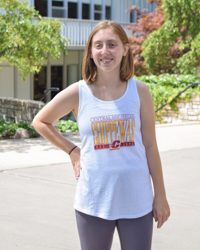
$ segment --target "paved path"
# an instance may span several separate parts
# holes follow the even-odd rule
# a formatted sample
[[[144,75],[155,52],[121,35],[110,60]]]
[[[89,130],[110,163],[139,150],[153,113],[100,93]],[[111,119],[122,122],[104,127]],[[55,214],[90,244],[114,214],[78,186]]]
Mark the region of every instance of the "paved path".
[[[68,156],[41,138],[25,140],[12,140],[0,141],[0,243],[0,250],[36,250],[57,250],[61,249],[70,250],[80,250],[74,214],[73,203],[76,185],[70,161]],[[156,130],[159,149],[160,150],[167,193],[172,215],[166,224],[159,230],[155,227],[153,239],[153,250],[200,250],[200,244],[199,232],[200,224],[199,216],[200,206],[200,187],[199,183],[200,175],[200,122],[192,125],[172,126],[157,126]],[[77,144],[81,146],[81,142],[78,133],[64,135]],[[112,250],[120,250],[117,233],[115,233]]]

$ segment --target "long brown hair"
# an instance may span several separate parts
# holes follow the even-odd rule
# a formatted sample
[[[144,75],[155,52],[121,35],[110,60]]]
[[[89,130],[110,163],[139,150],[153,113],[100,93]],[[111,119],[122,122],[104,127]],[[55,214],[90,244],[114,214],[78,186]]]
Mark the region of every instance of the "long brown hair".
[[[91,54],[92,40],[94,36],[98,31],[103,30],[109,28],[118,35],[118,36],[123,44],[124,45],[128,43],[129,43],[128,38],[124,30],[121,26],[121,25],[116,22],[112,21],[106,20],[98,23],[94,28],[90,34],[86,47],[83,61],[82,72],[83,79],[88,83],[92,83],[96,80],[97,76],[97,68],[92,58],[91,59]],[[127,55],[122,58],[120,69],[120,77],[121,81],[126,81],[133,77],[134,71],[133,55],[132,52],[131,48],[129,48]]]

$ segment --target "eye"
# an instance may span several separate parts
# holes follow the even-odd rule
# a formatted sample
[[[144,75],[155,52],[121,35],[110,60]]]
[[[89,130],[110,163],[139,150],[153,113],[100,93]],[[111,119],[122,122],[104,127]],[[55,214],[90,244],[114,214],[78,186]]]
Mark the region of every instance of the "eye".
[[[110,43],[109,46],[110,47],[112,48],[116,46],[115,45],[114,43]]]
[[[102,45],[100,44],[95,44],[95,46],[94,47],[98,49],[102,47]]]

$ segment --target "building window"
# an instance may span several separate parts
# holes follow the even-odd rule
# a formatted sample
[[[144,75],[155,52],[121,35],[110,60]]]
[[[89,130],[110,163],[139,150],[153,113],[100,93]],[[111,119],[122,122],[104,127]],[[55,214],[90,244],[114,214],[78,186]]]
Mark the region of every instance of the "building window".
[[[137,22],[137,13],[135,11],[131,11],[133,12],[130,12],[130,23]]]
[[[65,17],[65,13],[63,0],[53,0],[52,3],[52,17],[64,18]]]
[[[77,18],[77,12],[78,8],[77,7],[77,3],[73,2],[68,2],[68,18]]]
[[[102,16],[102,1],[100,0],[94,0],[94,20],[101,20]]]
[[[60,91],[62,90],[62,86],[63,72],[63,66],[51,66],[51,87],[55,87],[60,89]],[[51,92],[51,99],[58,93],[56,92]]]
[[[55,1],[53,0],[52,2],[52,6],[57,7],[63,7],[63,1],[61,0]]]
[[[42,16],[47,17],[47,0],[35,0],[34,3],[35,9],[40,12],[38,13]]]
[[[111,0],[106,0],[105,3],[106,4],[105,9],[105,19],[110,20],[111,20]]]
[[[90,9],[91,11],[90,7],[91,1],[89,0],[80,0],[82,5],[82,19],[90,19]]]
[[[88,4],[83,3],[82,6],[82,19],[90,19],[90,5]]]
[[[40,100],[42,98],[44,91],[47,87],[46,83],[47,73],[47,68],[48,67],[44,66],[43,65],[41,70],[38,74],[34,74],[34,100]]]
[[[107,20],[111,20],[111,7],[110,6],[106,6],[106,18]]]
[[[94,20],[101,20],[101,5],[95,5],[94,16]]]

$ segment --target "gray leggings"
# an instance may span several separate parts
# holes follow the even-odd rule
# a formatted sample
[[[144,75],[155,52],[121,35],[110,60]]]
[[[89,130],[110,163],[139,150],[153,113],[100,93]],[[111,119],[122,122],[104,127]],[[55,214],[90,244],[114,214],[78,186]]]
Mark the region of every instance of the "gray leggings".
[[[129,219],[107,220],[93,216],[91,216],[75,210],[76,216],[77,225],[80,239],[81,246],[81,250],[110,250],[111,248],[115,227],[117,227],[119,237],[121,246],[121,250],[150,250],[151,246],[153,226],[153,214],[152,212],[142,217],[134,219]]]

